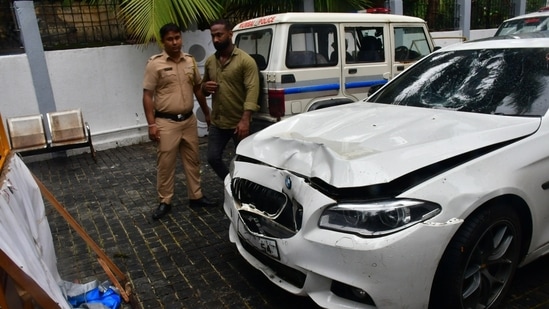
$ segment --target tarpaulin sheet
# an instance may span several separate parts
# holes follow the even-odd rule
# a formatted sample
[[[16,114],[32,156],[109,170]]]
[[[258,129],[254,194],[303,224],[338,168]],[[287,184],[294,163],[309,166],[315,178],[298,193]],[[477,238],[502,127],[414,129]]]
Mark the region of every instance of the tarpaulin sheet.
[[[18,265],[20,269],[36,282],[54,301],[58,303],[60,308],[72,308],[64,296],[60,288],[62,282],[57,269],[55,252],[51,233],[45,212],[45,208],[40,191],[29,170],[18,156],[12,154],[7,160],[2,170],[0,196],[0,249],[8,255],[12,261]]]

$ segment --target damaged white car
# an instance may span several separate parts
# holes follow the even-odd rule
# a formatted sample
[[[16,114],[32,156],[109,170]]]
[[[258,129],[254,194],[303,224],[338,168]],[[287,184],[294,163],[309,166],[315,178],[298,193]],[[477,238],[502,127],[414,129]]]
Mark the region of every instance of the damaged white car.
[[[275,284],[291,293],[310,296],[319,306],[330,308],[491,308],[502,301],[517,268],[547,253],[549,249],[549,128],[547,112],[549,105],[549,36],[533,38],[496,38],[453,46],[432,53],[391,81],[366,101],[302,114],[275,124],[241,142],[229,176],[225,180],[224,210],[231,221],[230,240],[235,243],[241,255]]]

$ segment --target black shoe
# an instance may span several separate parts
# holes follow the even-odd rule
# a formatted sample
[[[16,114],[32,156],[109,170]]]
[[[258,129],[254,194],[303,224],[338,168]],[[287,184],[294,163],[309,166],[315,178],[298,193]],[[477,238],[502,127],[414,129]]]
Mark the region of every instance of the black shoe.
[[[196,199],[190,199],[189,202],[190,207],[212,207],[217,206],[217,203],[215,202],[210,200],[204,196],[202,198]]]
[[[152,215],[152,217],[154,220],[158,220],[159,219],[171,211],[171,205],[169,204],[164,203],[160,203],[158,207],[154,212]]]

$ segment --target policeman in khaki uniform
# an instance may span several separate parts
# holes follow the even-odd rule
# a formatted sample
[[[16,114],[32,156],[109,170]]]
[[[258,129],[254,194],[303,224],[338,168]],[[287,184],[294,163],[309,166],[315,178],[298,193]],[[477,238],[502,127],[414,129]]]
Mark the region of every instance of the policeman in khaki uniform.
[[[197,126],[197,120],[193,113],[193,92],[197,99],[209,125],[209,109],[200,85],[201,77],[195,60],[192,56],[181,51],[182,44],[181,29],[176,25],[172,23],[163,26],[160,30],[164,52],[151,57],[146,66],[143,84],[143,105],[148,126],[148,133],[151,140],[157,142],[157,190],[160,203],[157,209],[153,213],[152,218],[156,220],[167,214],[171,209],[171,203],[174,193],[176,160],[179,152],[182,161],[186,178],[188,195],[191,207],[196,206],[215,206],[216,204],[205,197],[201,189],[200,178],[199,145]]]

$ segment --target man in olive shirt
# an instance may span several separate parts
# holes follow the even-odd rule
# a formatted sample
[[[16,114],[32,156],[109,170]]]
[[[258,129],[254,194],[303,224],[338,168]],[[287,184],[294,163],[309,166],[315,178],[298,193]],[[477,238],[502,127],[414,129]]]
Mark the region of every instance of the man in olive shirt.
[[[200,85],[201,78],[196,62],[192,56],[181,52],[182,42],[181,31],[179,26],[170,23],[163,26],[160,30],[164,52],[151,57],[146,66],[143,84],[143,105],[146,119],[148,123],[149,138],[157,143],[157,190],[160,203],[157,209],[153,212],[152,218],[156,220],[167,214],[171,209],[171,202],[174,192],[176,160],[178,152],[181,157],[186,178],[187,191],[191,206],[212,206],[216,204],[209,200],[203,195],[200,182],[199,155],[199,145],[197,127],[197,120],[193,113],[193,92],[196,97],[203,111],[207,121],[209,121],[209,109]]]
[[[217,20],[210,26],[211,36],[216,52],[205,61],[205,71],[202,82],[202,87],[205,94],[212,95],[212,107],[211,124],[209,128],[207,157],[208,162],[219,177],[223,180],[229,172],[228,168],[222,160],[223,151],[231,138],[236,146],[238,142],[250,134],[251,113],[260,109],[257,103],[260,89],[259,84],[259,74],[257,66],[253,58],[235,46],[232,41],[232,27],[227,20]]]

